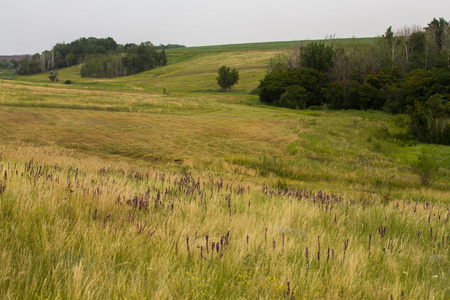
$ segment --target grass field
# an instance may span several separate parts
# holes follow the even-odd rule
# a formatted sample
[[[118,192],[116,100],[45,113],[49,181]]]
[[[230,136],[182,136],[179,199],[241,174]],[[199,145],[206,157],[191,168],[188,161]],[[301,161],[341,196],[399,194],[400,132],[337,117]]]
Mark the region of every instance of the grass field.
[[[0,297],[6,299],[200,299],[220,298],[225,299],[448,299],[450,295],[449,279],[450,257],[450,147],[423,145],[398,138],[406,132],[405,116],[395,116],[373,111],[298,111],[263,106],[251,92],[264,76],[269,59],[281,51],[288,51],[293,42],[231,45],[168,50],[169,65],[134,76],[110,79],[80,78],[78,66],[60,70],[60,83],[51,83],[46,73],[0,81]],[[440,166],[430,186],[423,186],[413,167],[423,147]],[[241,80],[230,93],[221,93],[216,83],[217,70],[222,64],[238,69]]]

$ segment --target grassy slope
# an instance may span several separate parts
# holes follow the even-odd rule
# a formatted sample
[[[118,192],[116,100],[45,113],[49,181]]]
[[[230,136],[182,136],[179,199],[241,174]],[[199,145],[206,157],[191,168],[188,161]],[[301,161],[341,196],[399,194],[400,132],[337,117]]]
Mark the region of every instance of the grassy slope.
[[[137,75],[123,78],[94,80],[79,77],[79,67],[60,70],[60,81],[73,80],[71,85],[50,83],[45,74],[19,78],[15,81],[0,81],[0,212],[1,257],[5,267],[0,275],[0,296],[15,298],[56,298],[176,298],[181,297],[266,298],[283,297],[289,281],[297,297],[315,298],[375,298],[400,297],[402,291],[411,298],[446,298],[450,292],[446,286],[449,264],[448,223],[450,147],[433,146],[440,169],[431,187],[422,187],[411,167],[419,152],[420,145],[408,146],[395,139],[395,134],[406,131],[402,119],[377,112],[327,112],[295,111],[261,106],[256,97],[248,94],[263,77],[268,60],[289,43],[269,43],[218,46],[168,51],[170,65]],[[231,93],[219,93],[215,80],[217,70],[223,64],[240,70],[241,81]],[[204,253],[206,234],[216,243],[229,231],[232,241],[217,254]],[[310,194],[296,190],[277,191],[289,186],[314,192]],[[343,198],[326,198],[323,193],[334,193]],[[349,238],[349,249],[344,252],[344,243]],[[387,226],[386,236],[377,230]]]

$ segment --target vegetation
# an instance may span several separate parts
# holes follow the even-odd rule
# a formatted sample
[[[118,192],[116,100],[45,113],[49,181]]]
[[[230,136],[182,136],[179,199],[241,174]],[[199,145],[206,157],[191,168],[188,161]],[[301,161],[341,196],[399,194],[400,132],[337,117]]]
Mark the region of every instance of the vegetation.
[[[53,70],[74,65],[83,64],[81,71],[81,77],[108,78],[130,75],[149,70],[161,65],[165,65],[167,61],[164,49],[173,49],[184,47],[180,45],[161,45],[157,47],[162,52],[157,52],[155,47],[150,42],[142,43],[139,46],[135,44],[118,45],[112,38],[101,39],[90,37],[92,38],[81,38],[69,44],[56,44],[51,51],[45,51],[41,54],[36,53],[33,57],[28,56],[18,62],[17,74],[28,75],[37,74],[49,70]]]
[[[421,148],[420,154],[414,166],[418,174],[423,185],[428,186],[434,179],[435,178],[435,174],[438,170],[438,166],[433,157],[435,153],[432,153],[435,151],[428,153],[426,149],[425,148]]]
[[[239,78],[239,72],[235,69],[231,70],[230,67],[222,66],[218,71],[217,83],[222,89],[224,91],[228,89],[231,89],[232,86],[238,82]]]
[[[447,299],[450,294],[448,279],[450,239],[449,208],[450,151],[448,146],[423,144],[402,137],[408,134],[408,116],[371,110],[355,111],[293,110],[263,105],[257,96],[249,94],[264,77],[270,59],[289,50],[290,44],[245,45],[168,49],[168,64],[139,74],[108,79],[80,77],[80,65],[58,70],[60,83],[50,83],[47,72],[0,82],[0,258],[0,298],[71,299],[160,298],[277,299],[367,299]],[[240,83],[229,94],[217,91],[217,70],[224,65],[239,68]],[[287,102],[306,92],[293,89],[283,96]],[[420,170],[432,170],[428,183],[424,184]],[[310,70],[298,73],[294,80],[303,80]],[[309,90],[322,84],[321,78]]]
[[[450,127],[449,123],[450,113],[450,102],[445,100],[441,94],[435,94],[423,103],[416,101],[414,107],[415,108],[409,107],[409,111],[410,121],[408,127],[410,134],[419,141],[427,143],[432,143],[450,145]]]
[[[311,42],[288,55],[278,55],[270,62],[267,74],[260,84],[259,93],[261,101],[271,105],[292,108],[301,108],[324,105],[328,108],[336,109],[381,110],[392,113],[406,113],[409,107],[410,115],[416,117],[415,124],[411,124],[411,134],[423,142],[443,143],[449,146],[450,114],[446,108],[450,100],[450,24],[442,18],[433,20],[424,31],[415,31],[406,28],[394,35],[390,26],[384,35],[375,40],[372,46],[363,49],[356,43],[343,45],[321,42]],[[424,121],[425,115],[421,105],[427,106],[429,123],[433,127],[418,129],[419,115]],[[292,96],[292,90],[297,90],[297,96]],[[439,125],[434,126],[437,117]]]
[[[10,60],[2,59],[0,61],[0,69],[16,69],[18,67],[18,63],[17,60],[13,59]]]

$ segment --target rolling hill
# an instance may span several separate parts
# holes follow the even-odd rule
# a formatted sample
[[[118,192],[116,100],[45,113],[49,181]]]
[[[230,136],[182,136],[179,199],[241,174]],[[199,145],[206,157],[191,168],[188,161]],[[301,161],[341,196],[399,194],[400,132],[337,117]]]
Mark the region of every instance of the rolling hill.
[[[80,78],[80,66],[59,70],[60,83],[51,83],[46,74],[16,77],[13,81],[0,80],[0,233],[3,270],[0,274],[0,297],[5,298],[140,298],[284,298],[289,299],[384,298],[443,299],[449,296],[448,279],[449,257],[450,147],[406,142],[398,137],[406,131],[406,115],[393,116],[377,111],[300,111],[264,106],[252,92],[264,76],[268,61],[278,53],[289,50],[293,42],[280,42],[173,49],[167,50],[169,65],[132,76],[109,79]],[[421,150],[431,153],[439,168],[430,186],[423,186],[414,168]],[[216,83],[217,69],[223,65],[238,69],[241,79],[231,92],[222,93]]]

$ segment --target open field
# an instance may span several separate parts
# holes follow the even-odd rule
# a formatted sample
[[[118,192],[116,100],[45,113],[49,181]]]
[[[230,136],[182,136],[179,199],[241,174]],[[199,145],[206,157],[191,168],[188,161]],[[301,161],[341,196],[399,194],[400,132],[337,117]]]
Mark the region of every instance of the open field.
[[[290,46],[281,43],[176,49],[168,51],[169,65],[130,77],[107,79],[80,78],[78,66],[60,70],[60,83],[51,83],[45,74],[0,81],[0,292],[3,299],[105,299],[171,299],[176,298],[279,299],[448,299],[450,295],[449,279],[450,259],[450,148],[402,141],[406,117],[368,111],[298,111],[262,106],[257,96],[249,95],[263,77],[269,59]],[[433,155],[440,168],[430,186],[422,186],[413,166],[422,147]],[[222,64],[238,69],[241,79],[231,93],[221,93],[216,83],[217,70]],[[61,83],[70,79],[71,85]]]

